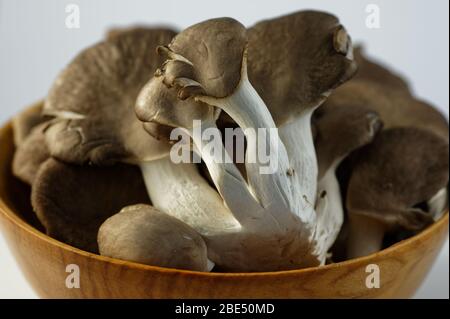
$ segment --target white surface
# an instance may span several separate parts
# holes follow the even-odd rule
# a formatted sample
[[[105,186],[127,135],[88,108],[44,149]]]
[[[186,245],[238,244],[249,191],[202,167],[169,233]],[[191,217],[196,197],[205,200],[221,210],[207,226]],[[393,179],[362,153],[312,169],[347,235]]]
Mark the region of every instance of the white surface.
[[[0,123],[5,121],[27,105],[44,96],[58,72],[83,48],[99,40],[108,27],[141,23],[152,24],[170,24],[181,28],[204,19],[221,16],[231,16],[248,25],[263,19],[305,8],[322,9],[338,15],[356,41],[365,43],[370,54],[387,63],[409,78],[417,95],[431,102],[438,107],[448,116],[449,100],[448,90],[449,84],[449,2],[444,0],[385,0],[381,1],[347,0],[298,1],[290,0],[251,1],[235,0],[220,1],[200,0],[181,1],[93,0],[64,1],[60,0],[0,0]],[[0,298],[31,298],[36,297],[21,275],[0,236]],[[423,298],[449,298],[449,252],[448,241],[438,261],[417,296]],[[81,29],[67,29],[65,25],[65,6],[71,3],[78,4],[81,12]],[[377,4],[381,11],[381,29],[368,29],[365,24],[367,14],[364,10],[368,4]]]

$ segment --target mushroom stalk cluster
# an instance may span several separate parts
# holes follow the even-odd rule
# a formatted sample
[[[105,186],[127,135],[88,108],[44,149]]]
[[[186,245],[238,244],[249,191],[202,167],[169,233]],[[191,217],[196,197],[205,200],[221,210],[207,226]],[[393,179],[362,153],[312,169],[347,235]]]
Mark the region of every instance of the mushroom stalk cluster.
[[[226,207],[239,226],[230,233],[227,229],[214,236],[202,232],[207,240],[212,260],[222,268],[232,271],[256,271],[298,268],[322,264],[333,240],[326,241],[327,231],[338,232],[340,225],[327,218],[318,219],[315,211],[317,190],[318,167],[311,128],[311,118],[314,111],[330,91],[349,76],[350,63],[341,63],[349,59],[351,48],[346,48],[344,54],[326,41],[335,40],[336,34],[342,35],[342,28],[333,17],[315,12],[308,12],[288,18],[295,20],[318,18],[331,19],[332,28],[324,30],[323,43],[319,41],[317,49],[321,49],[329,55],[330,63],[335,63],[341,75],[317,94],[316,102],[307,107],[292,105],[290,110],[291,118],[282,124],[279,135],[275,121],[269,108],[249,80],[247,48],[251,47],[245,27],[235,20],[227,18],[209,20],[190,27],[177,35],[167,47],[161,47],[158,51],[166,56],[166,60],[155,76],[142,90],[137,100],[136,111],[141,121],[181,128],[189,134],[207,166],[212,179]],[[221,111],[226,112],[244,132],[247,142],[246,159],[245,164],[247,180],[243,178],[236,165],[213,157],[201,135],[195,135],[196,121],[201,123],[200,133],[212,128],[216,129],[217,114]],[[267,168],[259,161],[249,160],[266,151],[274,152],[276,160],[272,171],[264,172]],[[263,137],[254,133],[259,129],[264,129]],[[204,51],[198,52],[197,43],[204,46]],[[188,215],[202,215],[194,209]],[[350,40],[346,34],[345,45],[349,45]],[[200,221],[192,226],[201,232],[197,225]],[[320,199],[326,201],[326,192]],[[325,210],[328,205],[319,205]],[[319,229],[323,238],[317,235]]]

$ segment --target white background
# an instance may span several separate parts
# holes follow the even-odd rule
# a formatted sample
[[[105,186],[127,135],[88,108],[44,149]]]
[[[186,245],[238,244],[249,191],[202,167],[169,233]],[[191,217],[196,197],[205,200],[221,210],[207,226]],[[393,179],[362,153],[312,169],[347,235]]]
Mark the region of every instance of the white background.
[[[232,16],[248,26],[259,20],[306,8],[322,9],[337,14],[357,42],[365,43],[368,51],[371,55],[395,68],[409,79],[416,94],[438,106],[448,118],[449,98],[449,2],[445,0],[338,0],[305,1],[285,0],[258,1],[238,0],[213,1],[209,0],[189,0],[185,1],[165,0],[152,1],[124,0],[80,0],[76,1],[54,0],[0,0],[0,123],[6,121],[14,114],[29,104],[45,96],[55,76],[81,49],[99,40],[108,27],[142,23],[170,25],[181,28],[208,18],[223,16]],[[0,237],[0,298],[36,298],[21,275],[1,236]],[[438,261],[416,297],[427,298],[449,298],[449,250],[447,241]],[[65,7],[71,3],[78,4],[81,12],[81,29],[67,29],[65,25]],[[368,29],[365,24],[367,15],[365,11],[367,4],[377,4],[381,11],[381,29]]]

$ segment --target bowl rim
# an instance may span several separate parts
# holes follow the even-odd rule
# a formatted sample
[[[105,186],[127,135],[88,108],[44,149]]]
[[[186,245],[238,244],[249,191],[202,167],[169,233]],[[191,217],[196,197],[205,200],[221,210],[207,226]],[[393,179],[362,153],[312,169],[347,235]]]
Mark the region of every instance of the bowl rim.
[[[223,277],[227,278],[238,277],[285,276],[296,274],[307,274],[319,270],[324,271],[344,267],[353,264],[364,263],[387,255],[398,249],[414,244],[431,235],[436,229],[440,228],[449,223],[449,210],[437,221],[419,233],[411,237],[396,243],[382,250],[372,254],[335,263],[319,266],[290,270],[263,272],[204,272],[162,267],[142,264],[140,263],[113,258],[85,251],[72,246],[53,238],[40,231],[28,223],[20,217],[5,203],[3,198],[0,196],[0,213],[15,226],[48,244],[77,255],[100,262],[111,263],[121,267],[125,266],[134,269],[145,271],[151,271],[166,274],[181,274],[208,278],[215,277]],[[12,122],[10,121],[0,128],[0,138],[6,135],[8,131],[12,132]]]

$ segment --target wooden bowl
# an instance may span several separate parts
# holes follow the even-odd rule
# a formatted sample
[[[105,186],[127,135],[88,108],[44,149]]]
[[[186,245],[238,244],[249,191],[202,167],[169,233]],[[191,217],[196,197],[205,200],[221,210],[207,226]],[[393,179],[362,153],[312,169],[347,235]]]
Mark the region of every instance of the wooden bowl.
[[[26,278],[39,296],[49,298],[382,298],[405,298],[413,295],[432,266],[445,240],[448,229],[448,212],[443,218],[421,233],[375,254],[365,257],[321,267],[290,271],[259,273],[204,273],[154,267],[100,256],[77,249],[47,236],[32,212],[29,202],[30,189],[11,176],[11,162],[14,151],[11,123],[0,129],[0,225],[9,247]],[[67,288],[66,280],[70,273],[66,272],[66,267],[71,264],[79,266],[80,288]],[[374,273],[366,272],[373,263],[379,267],[380,287],[371,289],[366,286],[367,277]]]

